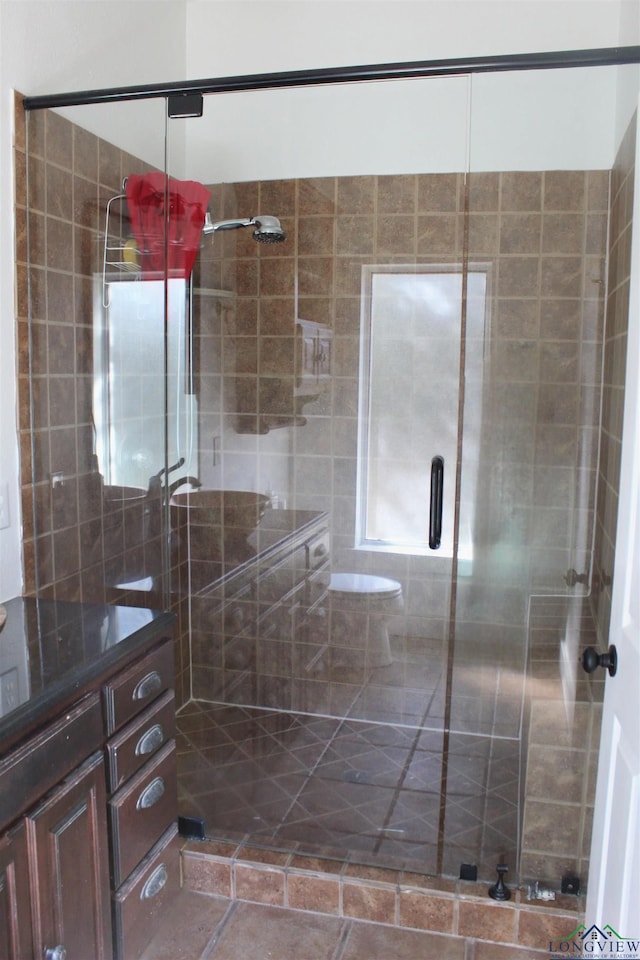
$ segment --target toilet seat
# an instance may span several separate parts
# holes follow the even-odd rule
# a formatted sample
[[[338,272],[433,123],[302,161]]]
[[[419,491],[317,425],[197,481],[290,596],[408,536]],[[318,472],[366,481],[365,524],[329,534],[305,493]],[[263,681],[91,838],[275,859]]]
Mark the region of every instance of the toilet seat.
[[[338,594],[345,594],[367,596],[375,595],[376,599],[384,600],[397,597],[401,592],[401,584],[397,581],[387,578],[371,575],[351,573],[331,573],[328,591]]]
[[[355,636],[364,640],[364,667],[387,667],[393,663],[390,645],[388,626],[394,617],[403,611],[402,586],[398,581],[389,578],[348,572],[331,574],[328,590],[332,630],[337,616],[338,630],[336,644],[349,650]],[[342,619],[346,616],[348,625],[346,636]]]

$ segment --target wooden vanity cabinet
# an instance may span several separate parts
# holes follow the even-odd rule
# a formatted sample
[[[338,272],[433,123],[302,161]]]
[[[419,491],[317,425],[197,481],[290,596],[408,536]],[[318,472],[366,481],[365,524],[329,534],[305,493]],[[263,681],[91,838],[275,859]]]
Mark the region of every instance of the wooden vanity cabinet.
[[[177,829],[177,787],[174,734],[173,641],[170,636],[162,642],[148,640],[137,659],[127,656],[124,670],[115,665],[78,691],[79,699],[0,756],[0,960],[134,960],[151,935],[165,903],[179,889],[179,862]]]
[[[177,771],[175,739],[174,657],[172,640],[167,640],[104,686],[104,696],[108,738],[106,745],[108,764],[108,803],[111,877],[114,913],[114,956],[119,960],[130,960],[138,955],[141,945],[151,939],[152,930],[166,903],[179,890],[179,862],[177,828]]]
[[[111,913],[110,908],[102,717],[100,697],[95,690],[2,757],[0,764],[0,813],[3,824],[15,820],[0,841],[3,869],[1,959],[27,960],[31,957],[48,960],[82,960],[89,955],[96,960],[108,960],[111,956]]]
[[[8,832],[0,839],[0,957],[4,960],[22,960],[33,956],[29,884],[29,875],[25,827],[23,822]]]
[[[265,515],[262,532],[278,531],[278,522],[291,523],[291,529],[271,546],[229,576],[192,596],[192,634],[194,654],[193,693],[195,698],[253,704],[282,709],[303,709],[300,691],[327,647],[327,618],[319,616],[318,611],[326,597],[330,578],[330,538],[326,514],[275,510]],[[325,640],[319,638],[322,626]]]
[[[108,879],[108,858],[105,807],[104,759],[99,750],[25,817],[32,887],[33,956],[47,960],[79,960],[91,956],[92,960],[111,960],[111,915]]]

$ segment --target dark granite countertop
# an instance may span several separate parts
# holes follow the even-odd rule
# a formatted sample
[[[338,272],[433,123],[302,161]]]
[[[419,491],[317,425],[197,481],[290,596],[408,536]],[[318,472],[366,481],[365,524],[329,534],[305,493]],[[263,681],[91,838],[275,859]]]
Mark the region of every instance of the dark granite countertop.
[[[62,710],[93,681],[117,667],[156,636],[172,629],[174,618],[172,614],[142,608],[53,601],[18,597],[3,603],[7,613],[6,623],[0,633],[0,750],[5,751],[9,745],[31,732],[58,704]]]

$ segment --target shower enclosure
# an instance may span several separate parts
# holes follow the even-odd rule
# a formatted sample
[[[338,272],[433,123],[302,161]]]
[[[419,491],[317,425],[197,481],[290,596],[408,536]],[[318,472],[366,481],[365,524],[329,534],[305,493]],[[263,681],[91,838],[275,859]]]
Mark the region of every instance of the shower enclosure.
[[[582,647],[607,641],[624,376],[635,117],[616,111],[630,66],[619,53],[583,67],[569,55],[539,65],[522,59],[481,70],[388,71],[366,78],[341,74],[211,85],[200,117],[197,92],[144,98],[74,96],[27,101],[25,150],[18,152],[18,259],[26,576],[30,590],[45,597],[169,607],[176,612],[181,806],[185,831],[433,874],[494,877],[498,862],[524,881],[586,880],[603,683],[578,665]],[[382,577],[399,585],[403,601],[388,623],[390,662],[373,656],[366,593],[345,603],[328,589],[332,572]],[[131,177],[156,186],[152,220],[136,224]],[[192,265],[183,258],[194,190],[200,198]],[[265,228],[278,243],[255,243]]]

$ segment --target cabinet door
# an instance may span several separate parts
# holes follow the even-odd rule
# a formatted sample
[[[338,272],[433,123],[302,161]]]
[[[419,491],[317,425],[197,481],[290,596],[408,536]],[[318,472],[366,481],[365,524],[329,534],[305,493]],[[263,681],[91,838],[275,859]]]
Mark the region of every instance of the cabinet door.
[[[24,825],[20,826],[0,839],[0,960],[23,960],[32,956],[31,915],[29,905],[29,891],[28,864]]]
[[[66,960],[108,960],[111,956],[111,928],[104,764],[101,753],[97,753],[67,778],[26,817],[29,857],[32,876],[34,932],[34,956],[39,957],[56,957],[55,948],[64,947]]]

